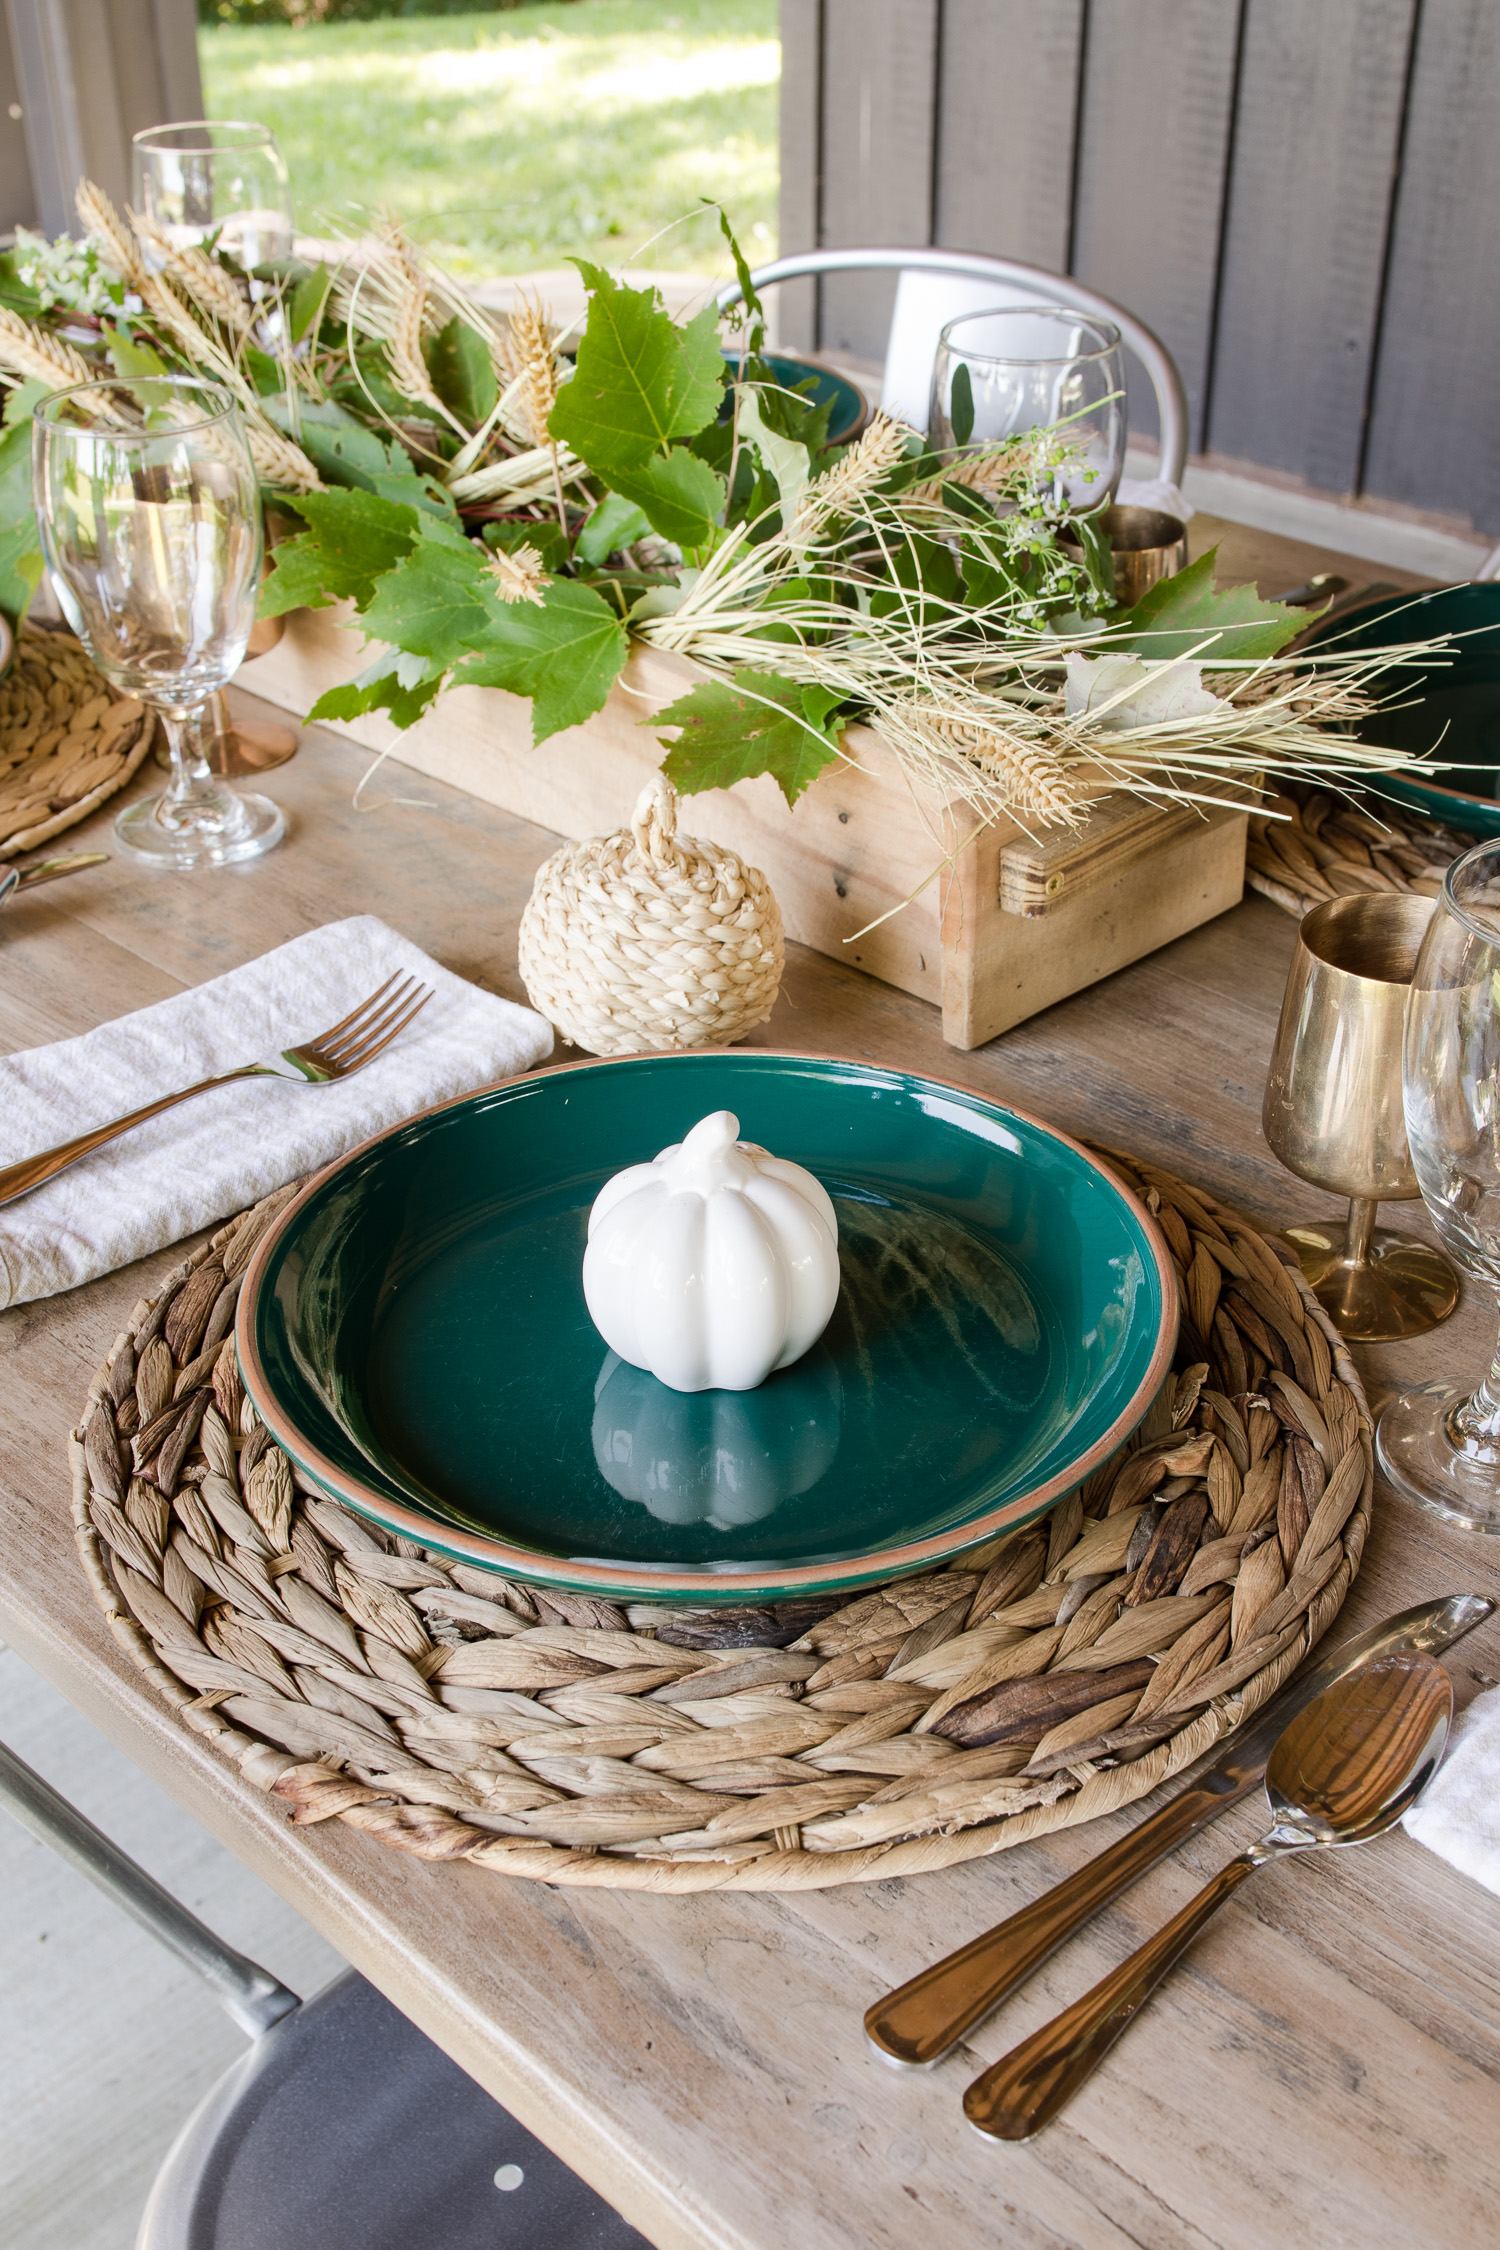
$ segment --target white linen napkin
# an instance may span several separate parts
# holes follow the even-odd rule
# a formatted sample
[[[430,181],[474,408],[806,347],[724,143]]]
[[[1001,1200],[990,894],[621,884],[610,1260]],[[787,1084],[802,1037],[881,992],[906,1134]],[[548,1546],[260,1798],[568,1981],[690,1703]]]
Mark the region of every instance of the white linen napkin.
[[[1406,1832],[1465,1874],[1500,1896],[1500,1689],[1492,1689],[1476,1697],[1455,1722],[1448,1752],[1438,1772],[1404,1820]]]
[[[432,999],[383,1054],[345,1081],[315,1087],[270,1079],[245,1081],[204,1094],[128,1132],[14,1203],[0,1208],[0,1306],[19,1304],[76,1286],[221,1220],[291,1180],[342,1155],[368,1137],[427,1107],[523,1071],[551,1054],[553,1033],[541,1016],[459,979],[372,915],[317,928],[218,978],[77,1037],[0,1059],[0,1166],[55,1145],[193,1082],[316,1037],[344,1017],[399,969],[434,987]]]

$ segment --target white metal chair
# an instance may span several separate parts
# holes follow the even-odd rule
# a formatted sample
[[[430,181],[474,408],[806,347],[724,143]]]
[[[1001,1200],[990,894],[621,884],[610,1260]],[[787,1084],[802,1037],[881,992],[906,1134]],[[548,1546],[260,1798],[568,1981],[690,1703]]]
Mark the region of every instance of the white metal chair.
[[[794,254],[761,267],[751,274],[757,291],[793,279],[854,271],[897,272],[900,278],[888,342],[881,405],[925,430],[932,364],[942,324],[968,312],[1036,302],[1072,306],[1113,323],[1150,378],[1157,400],[1160,435],[1160,479],[1179,485],[1189,450],[1187,402],[1180,374],[1168,348],[1141,320],[1111,299],[1073,279],[1019,262],[980,254],[916,248],[870,247],[821,250]],[[736,280],[718,293],[720,310],[736,305],[742,293]]]
[[[646,2240],[358,1974],[350,1971],[305,2003],[264,1970],[229,1948],[33,1771],[0,1743],[0,1804],[65,1858],[207,1983],[253,2045],[215,2084],[184,2126],[155,2178],[135,2250],[406,2250],[417,2242],[449,2250],[651,2250]]]

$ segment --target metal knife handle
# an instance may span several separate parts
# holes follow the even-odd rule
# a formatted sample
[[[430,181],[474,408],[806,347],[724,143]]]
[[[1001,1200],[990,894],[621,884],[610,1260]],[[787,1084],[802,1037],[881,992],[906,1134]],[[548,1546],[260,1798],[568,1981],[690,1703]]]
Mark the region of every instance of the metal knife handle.
[[[1260,1774],[1253,1772],[1241,1780],[1212,1772],[1179,1793],[1133,1830],[1027,1906],[959,1950],[932,1965],[869,2008],[864,2020],[868,2038],[887,2059],[908,2067],[929,2067],[969,2032],[1112,1899],[1169,1852],[1256,1788]]]
[[[1455,1595],[1413,1607],[1366,1630],[1302,1673],[1258,1714],[1254,1726],[1231,1738],[1219,1760],[1144,1822],[1032,1904],[878,2000],[864,2016],[866,2033],[883,2057],[904,2067],[928,2068],[978,2024],[1098,1911],[1160,1859],[1258,1786],[1273,1744],[1296,1710],[1354,1665],[1399,1648],[1439,1654],[1493,1613],[1495,1602],[1475,1595]]]
[[[1026,2140],[1058,2114],[1089,2077],[1148,1998],[1206,1924],[1249,1873],[1279,1852],[1268,1840],[1228,1863],[1166,1926],[1064,2012],[1046,2024],[975,2079],[964,2096],[965,2115],[979,2131],[1005,2140]]]

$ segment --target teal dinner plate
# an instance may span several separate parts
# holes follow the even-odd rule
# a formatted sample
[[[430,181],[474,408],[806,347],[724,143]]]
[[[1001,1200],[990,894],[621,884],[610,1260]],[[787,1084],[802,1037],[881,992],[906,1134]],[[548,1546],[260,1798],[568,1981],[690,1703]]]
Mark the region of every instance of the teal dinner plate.
[[[812,386],[806,394],[816,406],[832,401],[828,432],[829,445],[846,445],[861,433],[869,416],[869,406],[863,394],[853,382],[825,366],[773,352],[763,359],[777,383],[792,391],[806,384]],[[726,362],[737,368],[741,354],[731,348],[724,351]],[[723,419],[732,411],[732,403],[727,397],[720,414]]]
[[[1333,618],[1308,634],[1303,646],[1327,645],[1352,650],[1424,640],[1443,634],[1462,636],[1453,652],[1426,664],[1403,665],[1386,674],[1377,687],[1384,707],[1355,729],[1363,740],[1424,755],[1431,761],[1425,775],[1395,774],[1380,777],[1374,790],[1437,821],[1487,839],[1500,833],[1500,804],[1496,801],[1500,767],[1500,583],[1472,583],[1385,599]]]
[[[555,1067],[439,1108],[379,1136],[310,1183],[280,1216],[255,1257],[239,1305],[237,1343],[247,1391],[275,1437],[313,1484],[376,1523],[461,1560],[539,1582],[627,1599],[757,1600],[866,1584],[931,1564],[1044,1512],[1131,1433],[1169,1368],[1179,1318],[1173,1269],[1160,1236],[1140,1206],[1090,1154],[1049,1127],[969,1092],[872,1064],[750,1051],[640,1057]],[[813,1170],[837,1205],[843,1289],[830,1326],[811,1353],[752,1392],[677,1393],[608,1352],[586,1311],[580,1275],[590,1206],[607,1177],[677,1141],[705,1113],[728,1108],[749,1138]]]

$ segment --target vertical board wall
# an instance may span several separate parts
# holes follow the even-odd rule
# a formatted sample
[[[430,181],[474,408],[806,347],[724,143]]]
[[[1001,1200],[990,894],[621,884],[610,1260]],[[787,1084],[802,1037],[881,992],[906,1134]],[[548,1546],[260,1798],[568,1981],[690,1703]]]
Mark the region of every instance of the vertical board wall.
[[[1451,515],[1500,536],[1500,418],[1492,411],[1492,353],[1500,343],[1500,0],[781,0],[783,40],[781,250],[879,243],[987,251],[1073,275],[1126,304],[1165,339],[1185,376],[1194,450],[1342,496],[1360,495]],[[881,359],[893,287],[884,277],[840,277],[785,293],[783,336]],[[1154,402],[1147,389],[1130,400],[1133,429],[1154,433]]]
[[[0,23],[0,233],[27,224],[54,235],[75,229],[74,195],[79,177],[90,177],[120,205],[129,200],[131,135],[156,124],[198,118],[202,113],[195,0],[6,0]]]

